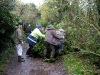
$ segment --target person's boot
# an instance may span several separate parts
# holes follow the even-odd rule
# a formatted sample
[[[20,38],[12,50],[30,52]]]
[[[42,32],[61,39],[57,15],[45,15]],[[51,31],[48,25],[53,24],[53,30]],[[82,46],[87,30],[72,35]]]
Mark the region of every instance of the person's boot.
[[[24,58],[23,58],[20,56],[18,56],[18,62],[24,62],[25,61]]]

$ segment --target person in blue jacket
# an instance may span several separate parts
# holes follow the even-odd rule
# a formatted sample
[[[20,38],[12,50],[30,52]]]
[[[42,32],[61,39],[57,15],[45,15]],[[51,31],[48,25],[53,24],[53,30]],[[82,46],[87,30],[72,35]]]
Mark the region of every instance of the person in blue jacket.
[[[32,32],[26,39],[26,41],[29,45],[29,49],[27,50],[26,55],[30,56],[31,58],[32,54],[32,50],[33,46],[35,46],[37,43],[39,37],[43,37],[44,39],[45,35],[41,33],[43,31],[43,27],[41,25],[37,25],[36,27]]]

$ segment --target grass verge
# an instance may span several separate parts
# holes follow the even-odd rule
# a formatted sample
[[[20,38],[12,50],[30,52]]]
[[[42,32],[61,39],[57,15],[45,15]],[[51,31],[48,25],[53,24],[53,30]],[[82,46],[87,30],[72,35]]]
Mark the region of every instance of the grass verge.
[[[69,55],[65,55],[63,56],[64,60],[64,64],[66,72],[68,72],[69,75],[94,75],[95,72],[93,71],[96,71],[96,67],[92,64],[89,63],[88,59],[84,59],[78,56],[80,55],[77,54],[67,54]]]
[[[0,75],[1,75],[1,74],[4,70],[6,66],[7,63],[10,62],[10,61],[12,57],[14,52],[14,48],[12,47],[13,48],[9,48],[1,53],[0,54]]]

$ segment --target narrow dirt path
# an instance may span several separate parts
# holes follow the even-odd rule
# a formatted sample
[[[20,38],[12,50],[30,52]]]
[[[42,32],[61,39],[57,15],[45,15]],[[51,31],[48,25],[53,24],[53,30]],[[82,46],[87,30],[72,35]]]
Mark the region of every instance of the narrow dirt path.
[[[23,56],[25,58],[25,62],[17,62],[17,57],[16,52],[13,59],[7,66],[2,75],[68,75],[64,70],[64,68],[62,64],[62,59],[60,59],[52,63],[43,62],[43,59],[41,58],[35,58],[27,57],[25,56],[26,48],[27,45],[25,43],[24,47]]]

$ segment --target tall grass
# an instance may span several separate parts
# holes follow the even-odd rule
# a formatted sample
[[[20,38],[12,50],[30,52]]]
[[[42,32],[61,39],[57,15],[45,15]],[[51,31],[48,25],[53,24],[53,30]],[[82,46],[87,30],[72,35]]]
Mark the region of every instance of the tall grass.
[[[65,69],[68,73],[70,75],[94,75],[96,70],[96,67],[89,63],[87,59],[83,59],[78,56],[80,55],[74,54],[70,54],[63,56],[64,60],[64,62]]]

